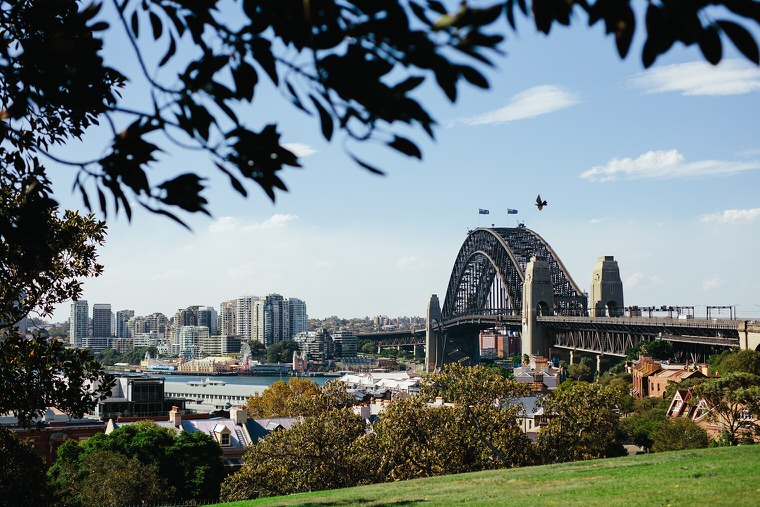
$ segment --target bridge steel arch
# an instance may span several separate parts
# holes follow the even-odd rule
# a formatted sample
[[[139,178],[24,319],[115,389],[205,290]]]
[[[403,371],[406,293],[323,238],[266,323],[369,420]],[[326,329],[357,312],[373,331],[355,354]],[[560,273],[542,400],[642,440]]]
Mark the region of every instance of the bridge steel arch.
[[[531,257],[543,258],[549,263],[554,294],[554,313],[560,315],[587,316],[587,297],[575,282],[555,252],[543,238],[528,228],[522,226],[515,228],[476,228],[469,233],[458,254],[453,267],[442,310],[442,320],[445,321],[466,315],[481,314],[519,315],[522,310],[523,289],[526,266]]]

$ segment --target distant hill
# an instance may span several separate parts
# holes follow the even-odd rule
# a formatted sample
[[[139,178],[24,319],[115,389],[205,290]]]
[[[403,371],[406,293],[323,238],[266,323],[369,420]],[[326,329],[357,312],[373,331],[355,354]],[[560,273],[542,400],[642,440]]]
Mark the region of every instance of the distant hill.
[[[734,507],[760,505],[760,445],[649,454],[618,458],[455,475],[263,499],[253,501],[218,504],[225,507],[326,506],[398,507],[459,505],[488,506],[644,506],[686,506],[693,507],[730,505]]]

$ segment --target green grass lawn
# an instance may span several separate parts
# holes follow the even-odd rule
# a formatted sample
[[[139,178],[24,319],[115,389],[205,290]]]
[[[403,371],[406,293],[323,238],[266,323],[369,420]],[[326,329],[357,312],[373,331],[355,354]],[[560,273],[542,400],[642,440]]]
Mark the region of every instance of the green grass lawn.
[[[611,459],[472,473],[303,494],[224,504],[225,507],[298,506],[357,506],[390,507],[455,505],[492,506],[648,506],[733,506],[760,506],[760,445],[650,454]]]

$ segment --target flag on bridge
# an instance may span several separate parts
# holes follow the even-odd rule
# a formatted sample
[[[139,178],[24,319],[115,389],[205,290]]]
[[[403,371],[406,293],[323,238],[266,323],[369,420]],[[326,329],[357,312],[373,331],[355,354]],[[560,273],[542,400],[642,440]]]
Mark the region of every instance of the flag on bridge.
[[[487,209],[481,209],[483,208],[479,209],[479,214],[486,214],[486,215],[490,213],[491,212]]]
[[[514,209],[507,208],[507,214],[518,214],[518,210]]]

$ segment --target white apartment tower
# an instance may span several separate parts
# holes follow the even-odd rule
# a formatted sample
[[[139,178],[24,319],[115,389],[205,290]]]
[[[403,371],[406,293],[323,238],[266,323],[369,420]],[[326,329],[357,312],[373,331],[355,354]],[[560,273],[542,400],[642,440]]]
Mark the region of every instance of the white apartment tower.
[[[254,303],[258,301],[258,298],[254,296],[241,296],[236,301],[235,328],[235,335],[246,341],[252,339],[252,310]]]
[[[291,339],[300,333],[308,330],[308,318],[306,304],[304,301],[297,298],[288,298],[287,302],[289,309],[289,335],[286,339]]]
[[[71,305],[69,338],[71,346],[78,348],[83,347],[84,342],[88,336],[89,318],[89,306],[87,300],[82,300],[78,301],[74,301]]]
[[[219,312],[219,334],[222,336],[236,336],[236,316],[237,300],[230,300],[230,301],[221,302]]]

